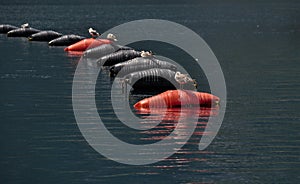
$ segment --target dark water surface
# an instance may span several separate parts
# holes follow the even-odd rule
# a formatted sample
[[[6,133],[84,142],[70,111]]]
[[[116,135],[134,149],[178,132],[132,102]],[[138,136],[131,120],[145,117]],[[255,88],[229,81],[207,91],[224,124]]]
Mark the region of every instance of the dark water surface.
[[[51,29],[64,33],[73,33],[88,36],[86,29],[93,27],[102,32],[116,25],[137,19],[152,18],[171,20],[188,27],[200,35],[212,49],[220,62],[226,79],[228,98],[226,115],[220,130],[212,144],[202,152],[198,150],[198,144],[201,134],[201,128],[205,127],[206,117],[200,117],[195,133],[187,144],[180,151],[164,161],[144,166],[123,165],[107,159],[95,151],[85,140],[77,127],[72,108],[72,80],[79,58],[71,56],[64,52],[62,47],[48,47],[47,43],[29,42],[23,38],[8,38],[4,35],[0,35],[0,50],[1,54],[0,71],[0,85],[1,89],[0,102],[1,121],[0,126],[0,183],[217,183],[221,182],[228,183],[298,183],[300,171],[299,149],[300,91],[299,79],[300,67],[300,3],[198,3],[184,4],[176,2],[164,5],[148,2],[144,4],[133,4],[93,3],[55,4],[49,5],[27,1],[20,6],[12,2],[0,5],[0,23],[19,25],[28,21],[34,28]],[[129,130],[125,131],[114,116],[107,99],[108,106],[99,110],[108,124],[117,136],[129,142],[138,140],[145,143],[157,140],[169,133],[177,118],[176,110],[172,111],[159,128],[136,134]],[[109,93],[111,82],[104,72],[97,87],[98,94],[97,99],[105,98]],[[193,73],[205,91],[205,78],[190,66],[189,71]],[[160,52],[167,48],[154,46],[153,51]],[[184,58],[174,53],[175,59],[183,60]],[[143,116],[148,114],[138,114]]]

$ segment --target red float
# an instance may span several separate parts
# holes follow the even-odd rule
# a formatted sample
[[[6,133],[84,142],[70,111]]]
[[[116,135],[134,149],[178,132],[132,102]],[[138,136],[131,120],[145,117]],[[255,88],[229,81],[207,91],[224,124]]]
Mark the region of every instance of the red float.
[[[138,110],[144,108],[142,109],[149,108],[169,108],[185,106],[193,106],[210,107],[218,105],[220,100],[219,97],[213,95],[208,93],[191,91],[189,90],[169,90],[167,91],[152,97],[144,99],[138,102],[134,105],[134,108]]]
[[[102,39],[86,38],[88,39],[84,39],[76,43],[69,46],[64,49],[66,51],[84,51],[88,49],[88,48],[92,48],[105,44],[110,44],[113,42],[110,40],[106,39]]]

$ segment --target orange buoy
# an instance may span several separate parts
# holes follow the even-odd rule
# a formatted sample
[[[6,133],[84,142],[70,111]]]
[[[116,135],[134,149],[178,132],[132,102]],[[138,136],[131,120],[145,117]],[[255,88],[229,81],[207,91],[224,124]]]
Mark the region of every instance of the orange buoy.
[[[111,44],[112,42],[111,40],[107,39],[102,39],[86,38],[88,39],[84,39],[65,48],[64,50],[67,51],[84,51],[89,48],[93,48],[104,44]]]
[[[218,104],[220,100],[219,97],[213,95],[208,93],[191,91],[189,90],[169,90],[167,91],[152,97],[144,99],[138,102],[134,105],[134,108],[138,110],[142,108],[164,108],[162,107],[168,108],[184,106],[202,106],[209,107],[214,106]]]

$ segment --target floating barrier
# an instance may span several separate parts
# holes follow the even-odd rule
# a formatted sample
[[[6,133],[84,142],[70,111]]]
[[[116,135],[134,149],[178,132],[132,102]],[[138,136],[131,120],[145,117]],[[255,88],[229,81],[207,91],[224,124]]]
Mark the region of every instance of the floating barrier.
[[[112,53],[121,50],[133,50],[132,48],[125,46],[123,46],[112,43],[113,44],[107,44],[101,45],[97,47],[89,49],[84,52],[84,56],[86,57],[93,58],[99,58]]]
[[[78,42],[84,39],[85,39],[85,37],[77,35],[71,34],[69,35],[65,35],[52,40],[48,43],[48,45],[53,46],[69,46]]]
[[[6,24],[2,24],[4,25],[0,25],[0,34],[5,34],[12,30],[17,29],[19,28],[17,27],[12,25]]]
[[[93,48],[104,44],[108,44],[112,43],[112,41],[108,39],[102,39],[86,38],[88,39],[84,39],[65,48],[64,50],[67,51],[82,51],[82,52],[89,48]]]
[[[136,103],[134,106],[135,109],[139,109],[144,108],[144,109],[151,108],[169,108],[185,106],[195,106],[210,107],[218,105],[220,101],[219,97],[213,95],[208,93],[191,91],[189,90],[169,90],[167,91],[162,93],[151,97],[150,98],[146,98]]]
[[[8,37],[28,37],[33,34],[40,32],[40,30],[36,29],[29,27],[31,28],[20,28],[9,31],[7,34]]]
[[[48,42],[52,40],[62,36],[62,34],[51,30],[49,31],[41,31],[37,33],[33,34],[32,35],[28,37],[29,41],[46,41]]]
[[[179,88],[179,83],[176,82],[175,77],[175,71],[167,69],[156,68],[152,68],[154,69],[151,69],[140,71],[135,72],[125,75],[123,79],[120,79],[125,83],[130,85],[135,90],[140,90],[138,89],[145,90],[145,89],[152,90],[159,90],[159,91],[163,90],[167,90]],[[195,90],[195,86],[193,82],[190,82],[182,86],[186,89]]]
[[[110,70],[110,76],[113,77],[117,75],[118,73],[118,77],[123,77],[126,75],[131,73],[154,68],[167,69],[174,71],[178,70],[176,69],[178,68],[174,65],[168,62],[159,60],[153,57],[149,57],[143,58],[144,57],[140,57],[130,60],[120,63],[116,64],[110,67],[109,72]]]
[[[106,55],[102,57],[97,60],[97,63],[102,66],[111,66],[116,64],[122,62],[139,57],[141,56],[141,52],[133,50],[119,50],[119,51]]]

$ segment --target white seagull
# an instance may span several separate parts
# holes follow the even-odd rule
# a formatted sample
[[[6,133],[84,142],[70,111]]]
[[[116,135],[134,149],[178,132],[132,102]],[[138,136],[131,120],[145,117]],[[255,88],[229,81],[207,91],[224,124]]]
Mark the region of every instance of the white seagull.
[[[90,34],[93,38],[100,36],[100,35],[97,31],[92,28],[89,28],[88,30]]]
[[[145,51],[141,51],[141,57],[151,57],[153,54],[151,52],[147,51],[147,52]]]
[[[107,36],[107,40],[108,39],[115,41],[118,41],[115,35],[111,33],[110,32]]]
[[[176,81],[177,82],[180,84],[180,89],[182,89],[182,85],[183,85],[189,82],[194,82],[195,88],[196,86],[196,81],[188,76],[187,74],[181,74],[178,70],[175,74],[175,77],[174,78]]]
[[[29,28],[30,27],[29,23],[25,23],[21,25],[21,28]]]

